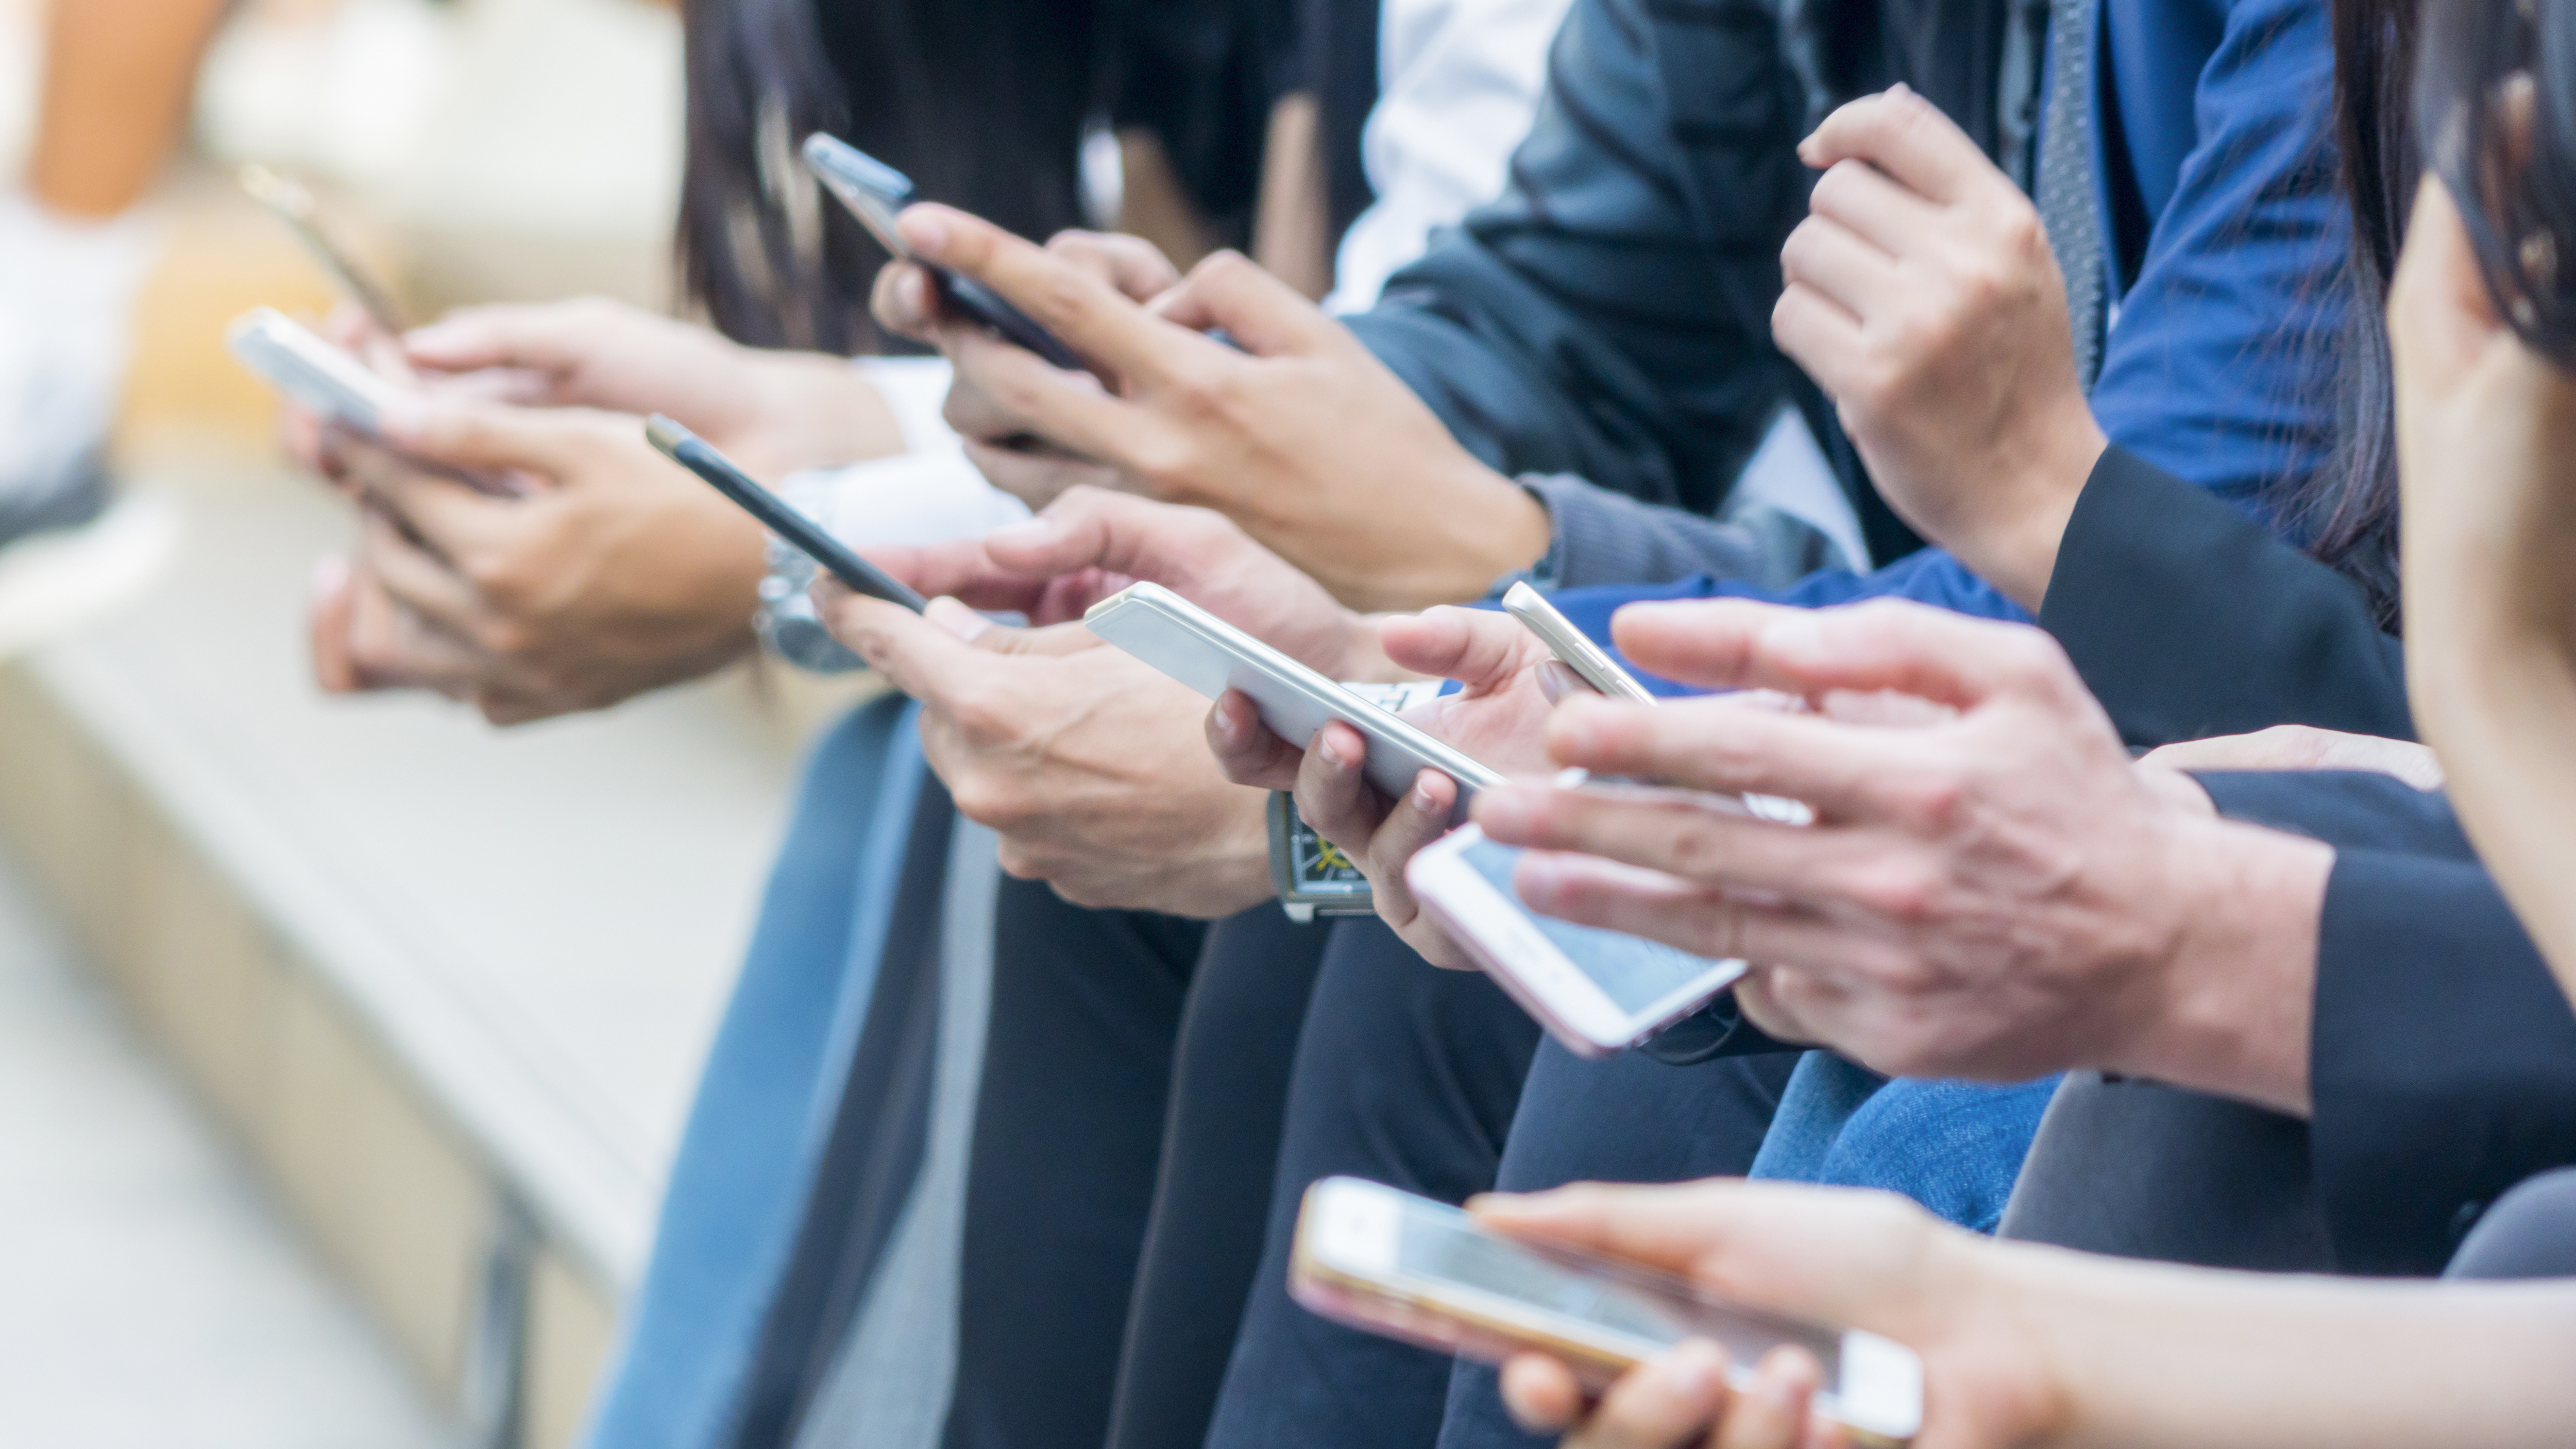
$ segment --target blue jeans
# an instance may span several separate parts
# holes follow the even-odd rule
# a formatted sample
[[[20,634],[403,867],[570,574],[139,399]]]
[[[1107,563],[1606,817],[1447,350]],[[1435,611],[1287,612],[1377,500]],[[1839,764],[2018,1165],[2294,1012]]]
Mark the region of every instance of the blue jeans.
[[[814,746],[742,971],[709,1055],[668,1182],[651,1255],[583,1441],[594,1449],[707,1449],[724,1432],[802,1216],[820,1138],[828,1129],[876,979],[878,955],[925,773],[910,701],[891,696],[856,709]]]

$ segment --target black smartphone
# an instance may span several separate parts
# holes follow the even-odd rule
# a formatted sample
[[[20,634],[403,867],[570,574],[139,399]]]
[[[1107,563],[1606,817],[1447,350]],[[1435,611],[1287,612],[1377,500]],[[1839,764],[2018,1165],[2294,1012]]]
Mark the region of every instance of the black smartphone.
[[[870,563],[742,471],[696,435],[668,417],[656,414],[646,422],[646,436],[652,446],[726,495],[790,545],[803,552],[855,592],[903,606],[919,614],[928,602],[916,591]]]
[[[922,267],[930,275],[943,303],[1061,369],[1080,371],[1084,365],[1078,356],[1037,322],[984,284],[913,256],[896,227],[896,217],[914,198],[913,183],[904,174],[828,134],[818,132],[808,137],[801,150],[805,164],[893,256]]]

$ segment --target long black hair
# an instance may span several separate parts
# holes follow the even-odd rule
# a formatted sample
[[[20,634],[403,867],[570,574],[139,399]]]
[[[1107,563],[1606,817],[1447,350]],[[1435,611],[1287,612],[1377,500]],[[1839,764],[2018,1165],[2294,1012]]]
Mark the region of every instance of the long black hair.
[[[2533,350],[2564,368],[2576,369],[2576,259],[2564,255],[2576,242],[2576,4],[2568,0],[2442,0],[2426,14],[2423,55],[2415,92],[2416,133],[2421,151],[2455,199],[2497,312]],[[2512,113],[2528,102],[2527,130]]]
[[[1083,127],[1096,101],[1098,3],[1087,0],[686,0],[687,133],[677,247],[682,286],[718,330],[743,342],[851,353],[886,346],[866,313],[866,291],[885,254],[796,164],[796,147],[810,131],[828,130],[910,174],[922,196],[957,204],[1023,235],[1041,238],[1082,222],[1079,159]]]

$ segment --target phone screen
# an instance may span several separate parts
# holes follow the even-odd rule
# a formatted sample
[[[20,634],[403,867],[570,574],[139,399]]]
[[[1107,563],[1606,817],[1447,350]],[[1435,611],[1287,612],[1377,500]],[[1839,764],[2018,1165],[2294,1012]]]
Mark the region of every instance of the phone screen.
[[[1839,1381],[1839,1335],[1698,1301],[1676,1290],[1625,1279],[1607,1265],[1561,1261],[1543,1250],[1492,1235],[1462,1216],[1415,1209],[1403,1214],[1398,1268],[1407,1276],[1444,1281],[1637,1339],[1656,1352],[1694,1336],[1720,1343],[1739,1367],[1747,1368],[1784,1341],[1800,1344],[1819,1358],[1828,1388]]]
[[[1651,1009],[1730,963],[1697,956],[1659,942],[1614,931],[1569,922],[1533,911],[1521,902],[1513,883],[1514,868],[1524,851],[1482,838],[1458,851],[1459,857],[1522,910],[1529,920],[1623,1012],[1632,1017]]]

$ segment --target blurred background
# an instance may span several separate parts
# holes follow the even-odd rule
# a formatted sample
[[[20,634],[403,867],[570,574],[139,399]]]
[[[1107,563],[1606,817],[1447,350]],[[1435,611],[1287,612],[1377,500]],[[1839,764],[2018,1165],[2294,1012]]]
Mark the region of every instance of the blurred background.
[[[332,291],[288,231],[237,190],[233,167],[254,160],[310,183],[335,227],[423,319],[456,302],[603,293],[658,305],[668,297],[681,122],[679,19],[669,7],[635,0],[243,0],[204,65],[186,149],[147,206],[161,243],[137,312],[134,361],[114,436],[118,471],[178,519],[167,563],[137,599],[0,663],[0,1442],[56,1446],[559,1445],[570,1440],[646,1240],[687,1095],[747,929],[798,740],[824,704],[747,668],[598,714],[501,733],[442,701],[403,694],[324,702],[312,686],[301,637],[304,579],[352,529],[346,506],[278,459],[270,395],[222,351],[223,324],[254,304],[316,315]],[[33,125],[44,5],[0,0],[0,174],[18,175]]]

